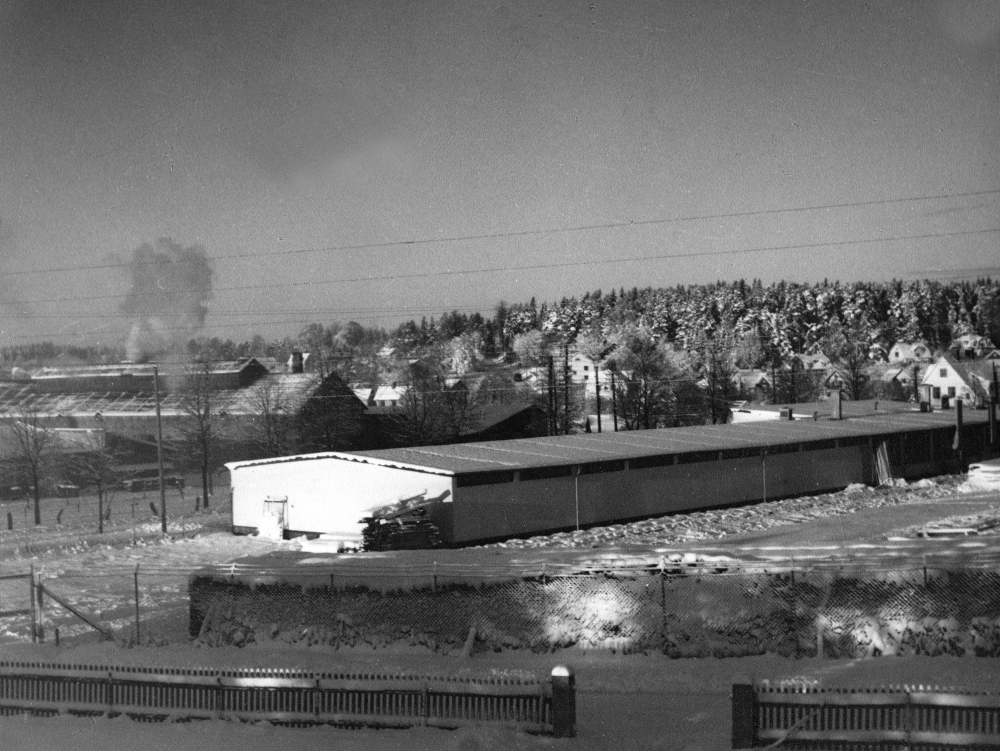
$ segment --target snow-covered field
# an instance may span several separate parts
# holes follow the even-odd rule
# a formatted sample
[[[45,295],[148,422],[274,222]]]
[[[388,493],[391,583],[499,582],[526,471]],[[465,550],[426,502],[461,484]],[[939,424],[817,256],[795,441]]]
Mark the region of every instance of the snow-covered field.
[[[833,683],[866,685],[884,683],[953,684],[1000,691],[1000,660],[914,657],[843,661],[792,660],[773,655],[719,660],[671,660],[661,655],[625,655],[568,650],[540,655],[528,652],[480,654],[470,658],[433,654],[422,648],[330,650],[261,646],[211,649],[187,645],[187,574],[198,567],[297,545],[229,535],[225,509],[195,514],[191,500],[173,520],[168,538],[163,538],[146,500],[138,498],[136,508],[148,507],[142,519],[136,518],[133,545],[131,502],[117,504],[107,536],[96,535],[96,513],[86,500],[53,501],[42,530],[17,524],[12,532],[0,532],[1,574],[39,570],[51,587],[120,629],[124,640],[130,634],[136,566],[141,580],[151,582],[140,596],[146,643],[170,645],[130,647],[70,638],[61,645],[30,645],[24,617],[0,620],[0,659],[28,658],[126,664],[133,661],[154,665],[241,664],[316,668],[324,664],[358,663],[368,670],[430,670],[434,672],[529,670],[543,675],[561,661],[577,670],[579,737],[571,741],[526,736],[503,728],[475,728],[453,732],[425,729],[403,731],[345,730],[327,728],[295,729],[210,722],[163,725],[141,724],[122,719],[43,719],[0,718],[0,749],[168,749],[175,751],[236,748],[251,751],[292,743],[302,750],[337,747],[357,749],[668,749],[729,749],[729,692],[732,682],[763,678],[803,677]],[[604,547],[626,543],[660,545],[706,540],[853,513],[863,509],[923,504],[936,516],[948,515],[927,502],[957,497],[964,477],[950,477],[903,487],[872,489],[854,488],[835,494],[773,502],[739,509],[718,510],[501,544],[507,547]],[[60,505],[65,509],[58,525],[53,519]],[[84,626],[63,636],[88,633]]]

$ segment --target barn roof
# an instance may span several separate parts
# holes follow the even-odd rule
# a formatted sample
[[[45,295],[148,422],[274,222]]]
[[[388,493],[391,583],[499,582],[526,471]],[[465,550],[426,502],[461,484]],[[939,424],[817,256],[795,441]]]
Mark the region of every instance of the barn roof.
[[[354,452],[332,452],[238,462],[225,465],[231,470],[239,467],[330,458],[450,475],[499,470],[514,470],[583,464],[658,456],[741,450],[753,450],[835,439],[865,439],[872,436],[954,426],[955,418],[953,411],[925,413],[910,411],[899,413],[862,416],[841,420],[822,418],[817,420],[773,421],[618,432],[609,432]],[[964,414],[966,424],[985,422],[986,414],[967,409]]]

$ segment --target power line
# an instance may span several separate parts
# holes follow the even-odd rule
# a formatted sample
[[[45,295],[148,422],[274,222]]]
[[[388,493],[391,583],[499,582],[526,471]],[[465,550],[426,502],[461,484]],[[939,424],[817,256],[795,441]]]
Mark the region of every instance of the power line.
[[[216,261],[335,252],[397,248],[412,246],[525,237],[632,227],[655,226],[676,223],[721,219],[744,218],[777,214],[864,207],[955,198],[976,197],[1000,194],[1000,190],[981,190],[945,195],[919,196],[794,207],[652,219],[620,221],[563,227],[448,236],[436,238],[425,238],[309,248],[223,254],[214,256],[209,260]],[[90,270],[104,270],[129,267],[134,263],[122,261],[102,264],[53,267],[42,269],[25,269],[3,272],[8,276],[17,276]],[[157,264],[156,260],[140,262],[146,264]]]
[[[599,265],[734,255],[793,250],[802,250],[916,240],[948,238],[990,234],[1000,231],[999,227],[964,231],[892,236],[888,237],[765,246],[729,250],[663,254],[541,264],[512,265],[474,269],[455,270],[334,279],[216,287],[213,291],[242,291],[291,287],[394,281],[413,279],[519,271],[555,269]],[[26,300],[23,304],[72,301],[125,298],[129,294]]]
[[[584,261],[497,267],[463,270],[415,273],[330,280],[314,280],[291,283],[280,283],[216,288],[221,290],[241,290],[275,288],[293,286],[306,286],[377,281],[396,281],[406,279],[441,277],[461,275],[529,270],[539,270],[622,263],[746,254],[763,252],[812,249],[911,240],[979,235],[1000,232],[1000,228],[981,229],[946,233],[930,233],[882,238],[836,241],[769,246],[731,250],[694,252],[677,254],[664,254]]]
[[[355,315],[359,318],[374,320],[389,319],[419,313],[442,314],[451,312],[480,311],[482,306],[470,307],[453,307],[447,310],[436,308],[358,309],[326,309],[289,311],[287,315],[304,314],[312,317],[307,318],[266,321],[247,321],[246,325],[261,327],[274,326],[284,326],[316,323],[316,317],[323,315]],[[61,319],[77,317],[85,321],[101,320],[109,318],[134,320],[136,316],[111,313],[79,313],[71,314],[21,315],[18,319]],[[61,331],[6,336],[8,340],[38,339],[46,337],[60,337],[68,335],[64,327]],[[242,313],[238,311],[220,311],[221,315],[238,316],[277,315],[283,311],[266,311]],[[195,333],[210,330],[231,328],[234,324],[202,324]],[[157,327],[158,332],[192,331],[190,326]],[[64,300],[74,300],[103,299],[102,297],[53,299],[49,301],[39,300],[29,302],[60,302]],[[97,333],[97,329],[85,332],[71,332],[70,336],[89,336]],[[973,234],[1000,231],[1000,227],[994,229],[969,231]],[[184,317],[184,314],[161,314],[159,318]],[[859,240],[844,242],[859,243],[879,241]],[[970,276],[955,276],[946,279],[966,279]],[[594,263],[607,263],[611,261],[595,261]],[[816,248],[826,244],[815,244]],[[244,287],[235,287],[231,289],[244,289]],[[937,278],[929,281],[943,281]],[[305,282],[307,284],[324,282]],[[465,273],[461,272],[442,272],[447,273]]]

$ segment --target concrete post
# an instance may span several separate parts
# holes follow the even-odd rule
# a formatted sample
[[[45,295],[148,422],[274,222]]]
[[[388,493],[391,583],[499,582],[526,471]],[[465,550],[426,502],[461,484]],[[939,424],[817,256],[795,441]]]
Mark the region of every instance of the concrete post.
[[[552,697],[551,714],[554,737],[563,738],[575,737],[575,722],[576,718],[575,695],[575,677],[571,667],[558,665],[553,668],[551,673],[552,689]]]
[[[757,723],[756,698],[754,687],[750,684],[734,684],[732,688],[732,741],[731,748],[736,749],[748,749],[757,745]]]
[[[961,466],[961,471],[966,471],[967,469],[964,464],[962,440],[963,418],[963,399],[960,398],[955,401],[955,414],[956,418],[955,435],[953,446],[954,451],[956,452],[959,463]]]
[[[997,431],[997,406],[1000,401],[1000,383],[998,383],[997,367],[995,362],[992,367],[992,387],[989,400],[989,416],[991,429],[990,432],[991,446],[995,448],[997,445],[998,432]]]

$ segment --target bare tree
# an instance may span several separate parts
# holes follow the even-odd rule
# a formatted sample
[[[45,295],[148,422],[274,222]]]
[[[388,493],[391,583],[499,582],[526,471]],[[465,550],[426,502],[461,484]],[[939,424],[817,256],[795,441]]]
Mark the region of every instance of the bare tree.
[[[217,388],[213,382],[210,363],[206,361],[193,364],[184,377],[179,394],[179,407],[186,415],[178,428],[192,451],[197,454],[202,479],[203,501],[206,511],[209,506],[209,479],[212,452],[216,436],[215,431]]]
[[[254,417],[256,432],[256,440],[264,456],[282,456],[291,449],[292,415],[294,408],[282,387],[270,377],[265,377],[252,387],[250,396]]]
[[[839,369],[851,399],[858,400],[866,398],[874,392],[871,385],[872,373],[872,363],[869,357],[869,342],[860,329],[852,326],[844,326],[834,322],[823,342],[823,351]]]
[[[84,485],[94,487],[98,496],[98,533],[104,533],[105,510],[110,504],[122,478],[120,467],[122,458],[111,448],[105,431],[93,431],[88,437],[86,450],[71,455],[66,462],[67,473],[76,481]]]
[[[463,380],[450,386],[444,383],[436,401],[441,412],[441,420],[442,434],[440,438],[445,441],[457,441],[461,435],[473,427],[478,421],[486,394],[479,390],[471,391]]]
[[[365,408],[363,404],[337,375],[332,372],[321,380],[317,379],[311,394],[299,408],[294,418],[299,451],[335,451],[350,448],[362,429],[362,414]]]
[[[616,373],[615,396],[618,417],[623,420],[626,430],[647,429],[656,427],[704,424],[709,416],[705,392],[695,384],[696,379],[691,363],[685,353],[674,351],[667,344],[658,341],[649,330],[643,327],[629,327],[617,335],[617,347],[609,359]]]
[[[34,525],[41,525],[40,500],[40,486],[44,472],[44,468],[54,444],[54,432],[45,423],[39,412],[28,405],[21,405],[15,412],[11,426],[18,452],[18,459],[31,481],[34,506]]]
[[[648,330],[640,328],[629,328],[618,336],[618,345],[611,359],[612,366],[616,373],[615,396],[619,418],[623,420],[626,430],[656,428],[671,411],[671,396],[669,378],[670,371],[664,345],[658,343]]]
[[[394,437],[403,444],[413,446],[426,445],[441,442],[446,430],[443,412],[441,408],[441,394],[445,386],[440,375],[419,369],[409,368],[403,375],[403,380],[400,382],[402,393],[397,405],[398,414],[394,422]]]
[[[696,352],[707,387],[708,413],[712,424],[724,423],[728,422],[731,414],[730,402],[737,398],[738,390],[734,382],[736,370],[733,337],[726,328],[716,330],[711,336],[706,335],[700,339],[696,346]]]

